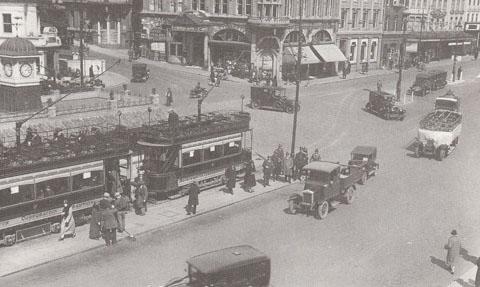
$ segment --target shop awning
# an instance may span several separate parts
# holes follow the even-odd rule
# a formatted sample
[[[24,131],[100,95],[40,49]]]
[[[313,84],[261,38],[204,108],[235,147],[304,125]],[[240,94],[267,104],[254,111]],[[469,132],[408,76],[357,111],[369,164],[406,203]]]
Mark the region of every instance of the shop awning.
[[[311,46],[304,46],[306,47],[302,47],[302,55],[301,64],[314,64],[323,62],[314,54],[314,53],[310,47]],[[286,47],[284,51],[283,58],[283,63],[286,64],[295,64],[297,59],[297,48],[290,47]]]
[[[337,62],[346,61],[346,59],[344,55],[341,51],[336,45],[332,44],[326,44],[322,45],[313,45],[311,49],[315,50],[324,62]]]
[[[408,43],[406,47],[406,52],[409,53],[417,53],[418,49],[418,43]]]

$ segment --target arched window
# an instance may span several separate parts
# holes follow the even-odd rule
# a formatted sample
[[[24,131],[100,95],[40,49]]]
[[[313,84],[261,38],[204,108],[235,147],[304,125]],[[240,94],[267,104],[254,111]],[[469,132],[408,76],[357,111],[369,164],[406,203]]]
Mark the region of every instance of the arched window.
[[[330,42],[332,41],[332,39],[330,35],[327,31],[323,30],[321,30],[315,34],[313,38],[313,42],[319,43]]]
[[[351,42],[350,51],[350,55],[349,59],[351,62],[355,62],[356,60],[357,44],[356,42]]]
[[[376,60],[377,48],[377,42],[373,42],[371,43],[370,52],[370,60]]]
[[[367,60],[366,56],[367,52],[367,42],[362,42],[360,54],[360,59],[362,62]]]
[[[213,40],[225,41],[242,42],[248,42],[245,36],[242,32],[236,30],[230,29],[225,29],[227,30],[222,30],[218,32],[213,36]]]
[[[298,43],[299,39],[300,38],[301,38],[301,42],[304,43],[306,42],[305,39],[304,35],[299,33],[298,31],[293,31],[289,33],[285,39],[284,43],[287,44],[291,44]]]

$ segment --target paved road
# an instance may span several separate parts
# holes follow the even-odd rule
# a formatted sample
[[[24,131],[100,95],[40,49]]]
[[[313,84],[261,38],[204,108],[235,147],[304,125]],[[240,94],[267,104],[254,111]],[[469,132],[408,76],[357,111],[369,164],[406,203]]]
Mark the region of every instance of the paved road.
[[[464,84],[451,86],[461,96],[464,113],[464,125],[459,148],[443,162],[423,158],[416,160],[406,148],[414,137],[419,119],[433,107],[433,96],[415,99],[415,104],[407,105],[408,115],[404,122],[385,121],[362,111],[367,93],[361,89],[375,87],[376,79],[350,81],[343,85],[334,84],[311,89],[302,95],[302,110],[299,120],[299,144],[320,147],[325,159],[345,161],[351,149],[358,144],[371,144],[379,147],[380,172],[364,186],[359,187],[356,200],[351,206],[340,205],[323,221],[301,215],[290,215],[284,212],[288,195],[302,187],[295,185],[219,211],[198,217],[182,224],[143,236],[135,242],[122,242],[119,246],[83,254],[4,278],[1,286],[139,286],[158,285],[174,276],[183,275],[184,260],[190,256],[217,248],[238,244],[252,244],[272,256],[272,282],[274,286],[445,286],[456,278],[443,269],[444,245],[451,229],[456,228],[463,240],[464,249],[457,268],[458,275],[472,267],[475,256],[480,255],[480,219],[477,204],[480,198],[477,188],[480,184],[477,144],[480,140],[479,93],[480,79],[474,79],[479,72],[472,62],[463,66],[468,79]],[[252,115],[255,132],[255,149],[262,153],[270,151],[275,143],[280,142],[288,146],[291,127],[291,115],[262,111],[253,111]],[[224,98],[216,97],[208,108],[214,108],[216,103],[227,107],[237,103],[238,90],[231,90]],[[384,77],[384,88],[394,87],[393,76]],[[412,73],[406,75],[407,82],[411,82]]]

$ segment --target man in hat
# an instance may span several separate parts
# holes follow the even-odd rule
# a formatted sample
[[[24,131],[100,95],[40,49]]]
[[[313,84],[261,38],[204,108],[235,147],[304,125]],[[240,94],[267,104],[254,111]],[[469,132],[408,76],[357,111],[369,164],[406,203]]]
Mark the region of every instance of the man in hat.
[[[294,178],[296,179],[300,179],[302,172],[303,167],[307,164],[308,160],[308,158],[307,154],[301,146],[299,149],[299,152],[295,155],[294,162],[295,171]]]
[[[112,205],[112,199],[109,193],[107,192],[106,192],[103,194],[103,198],[100,200],[99,204],[101,209],[104,210],[108,208]]]
[[[127,198],[121,194],[117,192],[115,195],[114,205],[118,212],[117,211],[118,227],[118,231],[122,233],[125,229],[125,218],[126,214],[129,210],[129,202]]]
[[[233,189],[235,188],[236,182],[236,173],[235,166],[232,164],[231,164],[226,168],[225,172],[226,182],[226,187],[229,193],[233,195]]]
[[[198,195],[200,191],[198,184],[196,181],[193,181],[190,186],[189,190],[188,191],[188,200],[186,208],[187,212],[187,215],[190,215],[191,213],[196,214],[196,208],[199,203],[199,200]]]
[[[135,195],[135,213],[142,216],[146,214],[147,208],[148,190],[143,179],[142,175],[139,175],[136,179],[133,185],[136,186]]]
[[[107,209],[102,210],[101,215],[101,228],[106,245],[109,246],[115,244],[116,244],[117,240],[116,239],[116,233],[118,226],[117,217],[116,215],[117,211],[113,205],[109,205]]]
[[[273,163],[270,156],[268,156],[267,159],[265,159],[262,165],[263,169],[263,187],[271,185],[269,183],[269,182],[273,168]]]
[[[321,157],[318,149],[315,149],[314,155],[313,153],[310,159],[310,162],[316,161],[320,161],[321,159]]]
[[[455,229],[451,231],[451,235],[448,240],[447,244],[445,245],[445,249],[447,249],[446,265],[449,267],[451,274],[454,274],[455,270],[455,262],[457,257],[459,256],[461,247],[461,242],[457,234],[457,232]]]
[[[170,88],[167,88],[166,97],[166,106],[171,106],[173,103],[173,96],[172,92]]]

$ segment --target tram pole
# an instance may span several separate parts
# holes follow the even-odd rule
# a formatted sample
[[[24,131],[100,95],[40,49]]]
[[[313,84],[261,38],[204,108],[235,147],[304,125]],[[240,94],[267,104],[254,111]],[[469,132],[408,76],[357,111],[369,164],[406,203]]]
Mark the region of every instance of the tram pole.
[[[84,14],[83,16],[84,11],[83,7],[83,3],[81,3],[79,8],[79,12],[80,16],[79,15],[80,24],[80,39],[79,50],[80,70],[80,86],[83,87],[84,85],[84,45],[83,41],[84,33]],[[82,2],[84,1],[82,0],[79,1]]]
[[[302,21],[303,5],[303,1],[301,0],[300,3],[299,15],[298,30],[298,45],[296,69],[297,71],[296,82],[296,86],[295,103],[294,108],[293,129],[292,133],[291,154],[294,155],[295,153],[295,146],[297,126],[298,116],[298,106],[299,98],[300,82],[302,51]]]
[[[402,76],[403,70],[405,50],[406,50],[406,34],[407,25],[407,21],[406,17],[403,21],[403,26],[402,43],[400,48],[400,52],[399,65],[398,63],[399,69],[399,73],[396,88],[396,97],[397,101],[400,101],[401,97]]]

